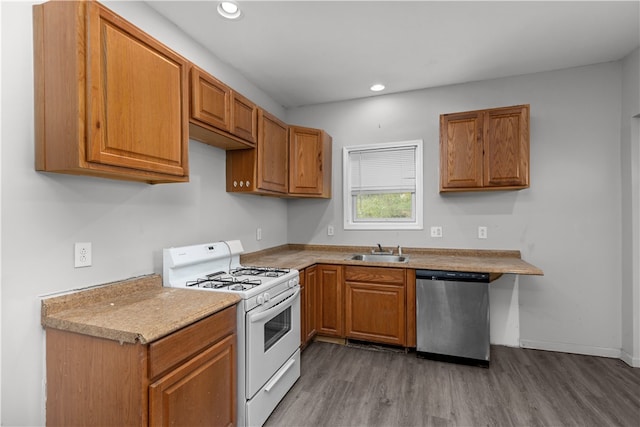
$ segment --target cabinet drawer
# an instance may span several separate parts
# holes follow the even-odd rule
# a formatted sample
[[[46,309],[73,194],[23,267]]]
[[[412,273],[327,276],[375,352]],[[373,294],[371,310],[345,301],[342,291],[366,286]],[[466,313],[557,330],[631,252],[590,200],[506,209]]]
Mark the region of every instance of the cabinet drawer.
[[[236,306],[232,306],[182,329],[149,345],[149,378],[152,380],[164,372],[200,352],[224,337],[236,332]]]
[[[405,269],[399,268],[367,267],[361,267],[349,266],[345,268],[345,280],[348,281],[371,282],[380,283],[392,283],[405,284]]]

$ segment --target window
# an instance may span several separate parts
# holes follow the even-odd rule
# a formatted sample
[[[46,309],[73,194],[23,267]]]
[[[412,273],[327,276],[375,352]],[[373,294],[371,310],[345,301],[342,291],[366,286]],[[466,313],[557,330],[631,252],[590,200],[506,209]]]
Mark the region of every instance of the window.
[[[361,146],[345,147],[343,151],[344,215],[344,229],[378,230],[387,229],[422,229],[422,140],[409,141]]]

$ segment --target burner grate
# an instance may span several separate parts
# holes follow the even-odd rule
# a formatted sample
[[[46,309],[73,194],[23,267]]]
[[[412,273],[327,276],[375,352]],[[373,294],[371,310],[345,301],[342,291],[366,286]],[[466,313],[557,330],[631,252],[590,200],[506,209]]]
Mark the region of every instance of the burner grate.
[[[226,288],[229,290],[237,291],[248,290],[263,283],[260,279],[239,279],[235,277],[217,277],[225,272],[218,272],[206,276],[186,283],[186,287],[195,287],[217,289],[222,289]]]
[[[247,266],[243,266],[232,270],[230,274],[234,276],[252,276],[275,277],[279,277],[288,273],[289,273],[290,269],[279,268],[269,267]]]

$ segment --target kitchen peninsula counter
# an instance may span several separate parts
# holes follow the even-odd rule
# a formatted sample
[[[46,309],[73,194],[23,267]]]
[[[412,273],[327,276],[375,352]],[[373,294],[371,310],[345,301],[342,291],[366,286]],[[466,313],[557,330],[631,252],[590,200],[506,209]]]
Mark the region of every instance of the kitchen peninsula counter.
[[[241,298],[231,293],[212,292],[201,290],[162,287],[161,275],[154,274],[125,280],[42,300],[41,313],[41,326],[118,341],[122,343],[136,343],[147,344],[220,311],[239,302]]]
[[[284,268],[292,268],[300,270],[315,264],[322,264],[371,266],[405,268],[410,269],[424,269],[480,272],[489,273],[493,280],[503,274],[536,275],[543,275],[543,271],[537,267],[521,259],[520,251],[514,250],[435,249],[427,248],[402,248],[402,254],[408,257],[408,263],[389,262],[359,261],[349,259],[352,255],[362,253],[371,253],[372,247],[352,246],[331,246],[292,244],[288,244],[256,252],[241,255],[241,264],[246,265],[269,266],[278,266]]]

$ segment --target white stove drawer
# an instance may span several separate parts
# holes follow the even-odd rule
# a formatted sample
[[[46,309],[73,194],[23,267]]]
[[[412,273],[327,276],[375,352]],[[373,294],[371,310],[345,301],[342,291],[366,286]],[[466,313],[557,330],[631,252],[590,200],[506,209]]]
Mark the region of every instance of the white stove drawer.
[[[262,426],[279,402],[290,389],[300,376],[300,350],[298,349],[293,355],[273,376],[258,392],[252,399],[247,402],[247,425],[252,427],[255,426]]]

